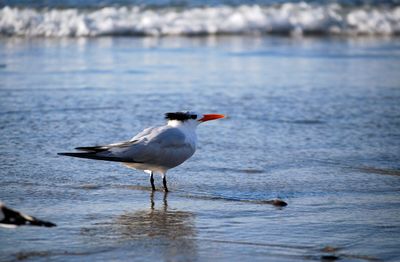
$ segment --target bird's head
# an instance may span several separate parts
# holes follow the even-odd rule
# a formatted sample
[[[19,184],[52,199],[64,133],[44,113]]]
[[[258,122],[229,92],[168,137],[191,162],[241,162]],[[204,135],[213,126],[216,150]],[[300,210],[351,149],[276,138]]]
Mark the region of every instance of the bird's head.
[[[179,125],[184,123],[189,125],[196,126],[201,123],[206,121],[215,120],[220,118],[224,118],[225,116],[221,114],[200,114],[193,112],[187,111],[185,112],[174,112],[166,113],[165,116],[166,120],[167,119],[169,124],[174,125]]]

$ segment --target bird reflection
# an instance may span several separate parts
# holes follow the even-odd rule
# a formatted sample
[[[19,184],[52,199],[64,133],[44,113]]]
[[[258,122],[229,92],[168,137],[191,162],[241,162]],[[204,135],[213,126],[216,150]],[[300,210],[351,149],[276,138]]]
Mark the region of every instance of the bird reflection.
[[[189,261],[196,257],[196,244],[194,239],[196,232],[194,222],[195,217],[193,213],[183,211],[169,210],[167,201],[168,193],[164,194],[162,208],[156,208],[154,200],[154,192],[150,193],[150,209],[129,213],[125,213],[117,218],[116,223],[119,229],[119,236],[125,240],[134,240],[149,241],[158,251],[162,253],[165,258],[175,260],[179,257]]]

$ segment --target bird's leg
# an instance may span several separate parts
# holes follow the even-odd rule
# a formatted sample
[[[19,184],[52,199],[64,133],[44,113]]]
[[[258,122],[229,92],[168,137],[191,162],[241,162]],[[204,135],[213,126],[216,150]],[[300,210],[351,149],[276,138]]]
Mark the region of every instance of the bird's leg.
[[[154,172],[151,172],[150,177],[150,181],[152,188],[153,191],[157,190],[155,188],[154,182],[153,173]]]
[[[164,190],[165,192],[169,192],[167,185],[166,176],[166,174],[163,174],[163,184]]]
[[[163,211],[166,212],[168,208],[168,204],[167,200],[168,192],[166,191],[164,192],[163,203]]]
[[[152,191],[150,195],[151,209],[152,210],[154,210],[154,204],[155,206],[154,199],[154,191]]]

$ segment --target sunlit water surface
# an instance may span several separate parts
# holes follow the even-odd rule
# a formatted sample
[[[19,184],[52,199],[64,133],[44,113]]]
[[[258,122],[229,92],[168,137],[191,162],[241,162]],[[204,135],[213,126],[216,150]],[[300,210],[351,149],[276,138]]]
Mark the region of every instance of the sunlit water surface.
[[[9,261],[21,259],[70,261],[91,260],[140,261],[218,261],[222,260],[281,261],[303,261],[340,258],[346,261],[398,261],[400,241],[400,45],[398,39],[335,38],[231,37],[156,38],[36,39],[0,38],[0,199],[11,207],[56,223],[58,227],[49,229],[24,227],[14,230],[0,229],[0,260]],[[57,152],[72,150],[76,146],[95,145],[128,139],[147,126],[164,124],[163,113],[179,110],[193,110],[205,113],[225,113],[228,118],[201,125],[198,129],[199,144],[197,152],[189,161],[169,172],[168,179],[171,192],[166,196],[161,190],[151,194],[147,175],[112,162],[100,162],[56,156]],[[280,208],[268,204],[268,200],[277,198],[287,201],[288,206]],[[161,178],[156,176],[157,187],[161,189]]]

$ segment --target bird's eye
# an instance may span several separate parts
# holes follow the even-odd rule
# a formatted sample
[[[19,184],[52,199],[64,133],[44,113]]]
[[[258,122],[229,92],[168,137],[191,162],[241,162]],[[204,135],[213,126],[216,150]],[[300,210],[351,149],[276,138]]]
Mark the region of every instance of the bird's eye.
[[[192,120],[193,119],[197,119],[197,115],[191,115]]]

